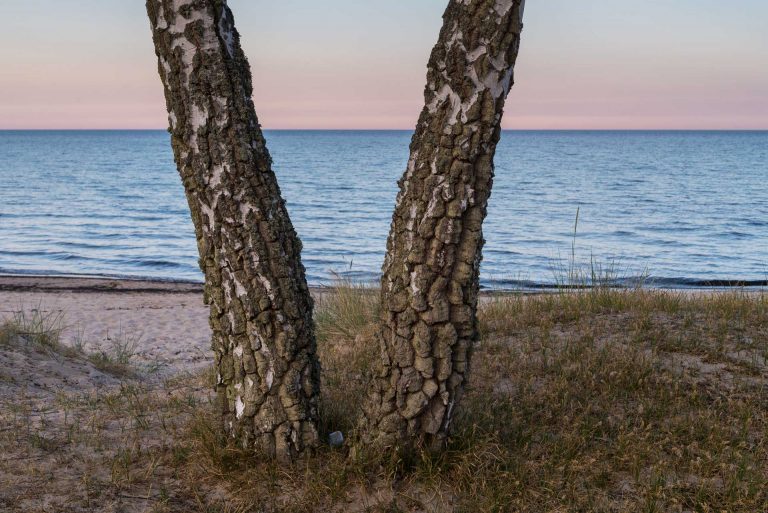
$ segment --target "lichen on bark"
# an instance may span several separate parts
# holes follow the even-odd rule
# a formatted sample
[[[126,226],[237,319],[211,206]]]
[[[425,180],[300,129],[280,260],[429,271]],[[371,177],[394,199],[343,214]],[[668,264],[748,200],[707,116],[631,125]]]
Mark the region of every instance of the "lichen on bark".
[[[249,65],[242,51],[232,15],[225,0],[147,0],[147,6],[158,62],[159,73],[164,86],[174,156],[186,193],[197,238],[201,267],[205,276],[204,300],[209,306],[217,376],[216,393],[225,431],[242,446],[285,461],[291,460],[319,443],[316,426],[319,389],[319,371],[312,318],[312,303],[300,258],[301,245],[286,210],[251,98],[252,81]]]
[[[476,314],[483,235],[482,230],[493,178],[493,161],[505,100],[513,81],[513,72],[520,41],[524,0],[451,0],[443,17],[444,24],[429,61],[424,105],[410,147],[410,157],[396,201],[382,274],[381,369],[374,378],[361,429],[363,442],[403,450],[419,447],[439,448],[446,441],[457,402],[467,380],[472,348],[478,337]]]

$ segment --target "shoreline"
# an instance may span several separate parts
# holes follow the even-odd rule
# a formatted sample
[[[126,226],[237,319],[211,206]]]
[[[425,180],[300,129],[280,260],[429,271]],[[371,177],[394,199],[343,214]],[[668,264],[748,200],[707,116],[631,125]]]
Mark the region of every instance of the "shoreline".
[[[104,293],[108,294],[125,293],[202,294],[204,283],[193,281],[169,278],[165,279],[144,277],[86,275],[68,274],[64,275],[52,274],[28,274],[0,273],[0,292],[39,292]],[[637,287],[616,285],[607,287],[616,290],[648,290],[687,293],[721,293],[741,291],[753,294],[768,292],[768,281],[756,280],[750,281],[711,280],[702,285],[677,286],[653,286],[653,280],[649,280],[649,284]],[[559,287],[542,284],[522,287],[513,287],[505,288],[481,286],[480,296],[492,296],[513,294],[534,295],[567,292],[581,292],[593,290],[594,287],[579,285],[567,287]],[[310,285],[309,289],[313,294],[320,294],[334,288],[334,284],[324,285]],[[370,282],[371,288],[376,288],[379,282]]]
[[[204,283],[180,280],[124,277],[115,278],[99,276],[75,275],[42,275],[0,274],[0,292],[33,293],[93,293],[116,294],[197,294],[202,296]],[[328,291],[333,286],[309,286],[310,293],[316,297]]]
[[[89,292],[112,293],[133,293],[137,292],[146,293],[203,293],[203,282],[141,278],[76,275],[24,274],[0,274],[0,292]]]

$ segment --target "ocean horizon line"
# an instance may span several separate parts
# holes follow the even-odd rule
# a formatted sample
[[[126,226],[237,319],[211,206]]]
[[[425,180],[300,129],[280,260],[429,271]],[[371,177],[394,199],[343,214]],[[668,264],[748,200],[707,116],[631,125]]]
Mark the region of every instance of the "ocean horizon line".
[[[768,128],[631,128],[516,128],[502,129],[502,132],[547,133],[576,133],[623,132],[632,133],[655,132],[680,133],[761,133],[768,132]],[[168,128],[0,128],[0,132],[167,132]],[[262,130],[270,132],[412,132],[415,128],[266,128],[262,126]]]

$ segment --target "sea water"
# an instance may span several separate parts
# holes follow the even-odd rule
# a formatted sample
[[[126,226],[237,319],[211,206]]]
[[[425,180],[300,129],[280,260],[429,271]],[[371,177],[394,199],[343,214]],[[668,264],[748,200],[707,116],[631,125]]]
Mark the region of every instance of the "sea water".
[[[631,283],[640,277],[650,286],[687,287],[722,285],[764,285],[768,277],[768,132],[634,132],[504,131],[495,157],[495,179],[484,230],[486,240],[481,276],[484,288],[538,288],[564,282],[573,264],[588,275],[593,269],[618,283]],[[172,157],[168,134],[164,131],[0,131],[0,273],[84,274],[200,281],[196,243],[184,194]],[[304,248],[302,256],[310,284],[330,283],[336,276],[368,282],[379,277],[397,186],[408,160],[409,131],[267,131],[266,136],[282,192]]]

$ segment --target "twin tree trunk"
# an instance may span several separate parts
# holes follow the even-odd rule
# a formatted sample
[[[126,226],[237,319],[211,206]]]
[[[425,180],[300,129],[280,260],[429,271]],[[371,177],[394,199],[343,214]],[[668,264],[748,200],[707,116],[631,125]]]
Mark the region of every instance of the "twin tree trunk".
[[[286,462],[319,442],[316,426],[319,389],[319,372],[312,318],[312,303],[300,258],[301,246],[282,199],[251,98],[251,76],[230,11],[224,0],[147,0],[147,6],[167,104],[174,157],[183,182],[195,228],[202,269],[205,275],[205,301],[209,306],[217,375],[217,395],[225,431],[245,448],[258,450]]]
[[[409,164],[402,180],[389,235],[381,285],[383,319],[380,335],[383,368],[374,381],[363,427],[365,441],[376,445],[407,450],[415,446],[439,448],[447,436],[455,407],[467,378],[471,352],[477,337],[476,309],[483,238],[482,229],[493,178],[493,159],[500,132],[500,123],[506,96],[513,82],[513,70],[519,47],[524,0],[451,0],[444,16],[444,24],[429,61],[424,107],[411,143]]]
[[[191,210],[197,238],[218,373],[217,390],[225,431],[243,446],[288,461],[318,444],[317,421],[319,373],[312,319],[312,303],[300,258],[301,247],[283,202],[251,99],[251,76],[226,0],[147,0],[147,7],[167,103],[173,150]],[[483,224],[493,176],[493,157],[500,133],[502,112],[519,46],[524,0],[450,0],[440,37],[429,60],[425,105],[412,141],[408,168],[401,181],[384,263],[382,283],[382,368],[374,379],[361,430],[364,443],[399,449],[440,445],[447,435],[455,406],[466,380],[472,346],[477,338],[476,313]]]

